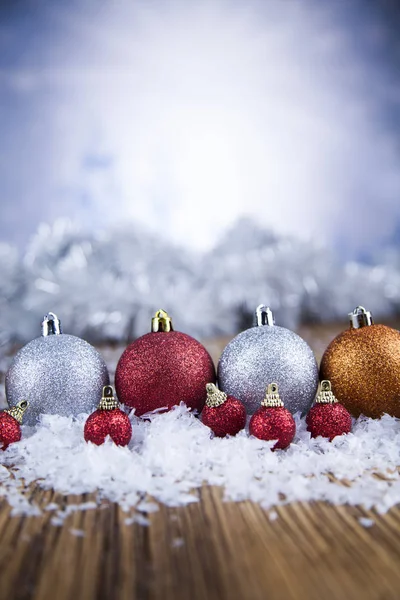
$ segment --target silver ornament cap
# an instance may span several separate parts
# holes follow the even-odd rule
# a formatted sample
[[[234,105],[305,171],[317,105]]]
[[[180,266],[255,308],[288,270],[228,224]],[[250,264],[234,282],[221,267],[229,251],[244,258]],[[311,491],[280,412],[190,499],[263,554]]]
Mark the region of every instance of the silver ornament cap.
[[[218,378],[219,388],[228,394],[240,399],[244,404],[248,414],[253,414],[259,407],[264,398],[267,385],[272,381],[279,385],[279,393],[285,407],[293,413],[300,412],[304,414],[311,407],[318,388],[319,378],[317,362],[311,349],[305,341],[295,333],[284,327],[276,326],[271,309],[261,303],[255,311],[255,326],[240,333],[226,346],[222,353],[218,366]]]
[[[44,318],[42,324],[42,336],[31,341],[16,354],[6,375],[5,383],[7,400],[10,407],[16,406],[23,399],[29,400],[29,410],[25,413],[24,424],[35,425],[41,414],[55,414],[67,416],[93,412],[96,408],[104,386],[109,385],[109,376],[106,364],[100,353],[86,341],[73,335],[63,334],[60,321],[55,314],[50,312]]]
[[[350,328],[357,329],[373,325],[374,323],[371,312],[366,310],[363,306],[359,306],[354,309],[354,311],[348,314],[350,323]]]

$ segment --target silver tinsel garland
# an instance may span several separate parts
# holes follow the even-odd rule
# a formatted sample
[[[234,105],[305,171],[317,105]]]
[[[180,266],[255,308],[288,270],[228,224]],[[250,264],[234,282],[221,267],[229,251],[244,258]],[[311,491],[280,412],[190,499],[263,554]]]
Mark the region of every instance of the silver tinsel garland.
[[[342,318],[356,305],[365,304],[378,317],[390,317],[400,311],[400,267],[391,258],[386,265],[370,266],[357,263],[340,264],[325,247],[316,242],[275,235],[247,219],[241,219],[213,250],[203,255],[191,253],[132,224],[100,234],[85,233],[67,220],[41,226],[22,255],[12,246],[0,243],[0,343],[25,342],[36,336],[38,322],[47,311],[52,310],[62,318],[65,331],[93,341],[125,341],[148,331],[151,313],[163,306],[173,317],[176,328],[196,336],[230,335],[248,326],[245,319],[261,301],[270,305],[279,323],[290,328],[306,320],[331,321]]]

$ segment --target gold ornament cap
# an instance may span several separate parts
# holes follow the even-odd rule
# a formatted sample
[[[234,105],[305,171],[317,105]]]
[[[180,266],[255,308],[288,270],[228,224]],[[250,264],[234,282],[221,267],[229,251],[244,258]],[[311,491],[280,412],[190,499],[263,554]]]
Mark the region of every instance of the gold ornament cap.
[[[267,305],[260,304],[256,309],[254,319],[255,326],[274,326],[275,322],[273,314],[271,309]]]
[[[165,310],[161,309],[157,311],[152,319],[151,326],[151,332],[168,332],[173,331],[172,319]]]
[[[283,407],[284,404],[279,395],[278,384],[274,382],[268,385],[265,398],[261,401],[261,406],[268,407]]]
[[[316,399],[316,404],[333,404],[338,402],[332,391],[331,386],[331,382],[328,380],[321,381],[320,391]]]
[[[20,424],[22,423],[23,417],[23,416],[29,405],[28,401],[23,400],[19,402],[14,406],[13,406],[8,409],[4,410],[5,413],[7,413],[15,419]]]
[[[102,398],[98,406],[98,410],[111,410],[115,409],[119,407],[119,403],[117,399],[113,396],[113,387],[108,385],[103,387]]]
[[[374,323],[371,312],[367,311],[363,306],[358,306],[352,311],[354,312],[349,313],[350,327],[352,329],[357,329],[368,326],[373,325]]]
[[[213,408],[217,407],[223,404],[227,399],[227,394],[221,390],[218,389],[215,384],[211,383],[207,383],[206,386],[207,393],[206,404],[208,407]]]

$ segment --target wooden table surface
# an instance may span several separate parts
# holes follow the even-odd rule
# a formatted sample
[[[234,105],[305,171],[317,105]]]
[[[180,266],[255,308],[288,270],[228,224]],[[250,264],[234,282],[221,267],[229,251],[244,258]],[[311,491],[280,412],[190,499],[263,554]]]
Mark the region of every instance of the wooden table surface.
[[[314,599],[318,600],[345,599],[385,600],[400,597],[400,513],[397,508],[380,517],[357,508],[335,507],[324,504],[298,504],[275,509],[279,517],[271,521],[268,514],[256,504],[223,502],[220,489],[205,488],[200,491],[200,501],[183,508],[160,507],[159,511],[149,514],[150,525],[126,524],[126,515],[119,506],[110,504],[91,510],[75,512],[69,516],[61,527],[52,525],[50,511],[38,517],[10,517],[10,509],[4,501],[0,508],[0,539],[1,599],[70,600],[110,599],[114,600],[149,599],[165,600],[230,599]],[[35,489],[31,493],[38,504],[54,501],[67,504],[91,500],[91,496],[63,498],[56,494]],[[376,522],[368,529],[360,524],[359,517],[371,518]]]
[[[199,502],[177,508],[160,506],[160,510],[147,515],[150,525],[126,524],[127,514],[117,505],[105,504],[95,509],[71,513],[62,526],[51,525],[52,513],[48,511],[37,517],[12,517],[6,500],[0,501],[0,565],[1,573],[0,600],[110,600],[195,600],[199,599],[298,600],[386,600],[400,598],[400,511],[396,507],[383,517],[359,508],[315,503],[276,507],[277,519],[271,519],[269,513],[256,504],[223,502],[221,489],[205,487],[199,493]],[[52,501],[63,507],[93,500],[91,495],[65,497],[33,487],[31,494],[35,502],[44,507]],[[343,326],[314,332],[306,329],[302,333],[320,357],[325,346]],[[223,340],[208,346],[216,360]],[[359,518],[373,519],[372,527],[363,527]]]

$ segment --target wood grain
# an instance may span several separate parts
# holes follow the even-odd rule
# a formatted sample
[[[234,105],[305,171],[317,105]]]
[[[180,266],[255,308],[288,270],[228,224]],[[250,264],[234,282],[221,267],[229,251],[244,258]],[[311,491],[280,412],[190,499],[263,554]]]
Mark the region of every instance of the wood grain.
[[[125,523],[127,516],[118,505],[106,504],[96,509],[76,512],[67,517],[62,527],[52,525],[50,511],[36,517],[10,517],[10,509],[4,501],[0,506],[0,539],[1,599],[70,600],[115,599],[172,600],[255,599],[283,600],[300,599],[348,599],[383,600],[400,597],[400,512],[397,507],[382,517],[359,508],[334,507],[321,503],[292,505],[275,509],[279,517],[274,520],[259,506],[249,502],[235,503],[223,501],[221,489],[205,487],[199,492],[199,502],[178,509],[160,506],[160,510],[148,515],[150,527]],[[54,493],[33,488],[31,494],[40,505],[54,501],[66,505],[92,500],[90,496],[64,498]],[[360,517],[372,518],[375,524],[367,529],[358,522]],[[75,535],[74,530],[83,532],[82,536]]]

